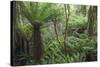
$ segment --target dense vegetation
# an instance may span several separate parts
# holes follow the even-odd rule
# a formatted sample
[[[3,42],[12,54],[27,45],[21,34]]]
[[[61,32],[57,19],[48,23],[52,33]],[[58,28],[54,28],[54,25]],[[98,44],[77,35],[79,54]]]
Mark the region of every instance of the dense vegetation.
[[[49,64],[62,63],[79,62],[92,61],[96,61],[97,59],[97,8],[96,6],[84,5],[75,5],[57,4],[47,3],[29,2],[22,2],[17,1],[15,4],[16,12],[16,22],[14,22],[14,36],[13,53],[13,65],[19,65],[38,64]]]

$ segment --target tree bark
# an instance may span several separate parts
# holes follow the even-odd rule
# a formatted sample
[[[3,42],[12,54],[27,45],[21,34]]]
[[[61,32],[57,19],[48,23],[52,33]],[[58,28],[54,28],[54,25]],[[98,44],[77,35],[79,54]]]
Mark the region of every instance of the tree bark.
[[[43,52],[43,46],[41,36],[40,27],[40,23],[36,22],[35,24],[34,22],[33,29],[33,45],[34,49],[33,47],[34,51],[34,54],[33,52],[35,61],[36,64],[40,64],[41,63],[41,59],[43,54],[42,50]]]
[[[97,11],[95,6],[90,6],[90,7],[88,11],[88,34],[89,36],[93,36],[94,32],[94,25],[97,20],[97,12],[95,11]]]

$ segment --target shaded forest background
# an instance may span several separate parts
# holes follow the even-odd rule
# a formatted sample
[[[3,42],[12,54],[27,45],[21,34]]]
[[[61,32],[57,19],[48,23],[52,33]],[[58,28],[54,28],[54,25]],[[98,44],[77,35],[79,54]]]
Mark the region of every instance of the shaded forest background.
[[[63,4],[47,3],[29,2],[15,1],[17,2],[13,2],[13,16],[15,17],[13,23],[13,30],[12,37],[13,35],[12,54],[12,65],[18,65],[43,64],[50,64],[63,63],[80,62],[93,61],[97,61],[97,6],[87,5],[75,5]]]

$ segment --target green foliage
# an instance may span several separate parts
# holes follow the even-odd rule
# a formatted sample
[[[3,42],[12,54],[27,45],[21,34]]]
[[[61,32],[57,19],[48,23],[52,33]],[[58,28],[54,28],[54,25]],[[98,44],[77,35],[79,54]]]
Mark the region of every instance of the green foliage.
[[[21,22],[23,23],[18,23],[16,24],[16,28],[19,34],[24,37],[28,39],[31,38],[32,34],[32,30],[33,30],[31,25],[29,23],[25,23]]]
[[[76,29],[81,29],[85,31],[86,30],[88,25],[87,19],[88,18],[82,15],[78,16],[74,14],[72,16],[71,14],[68,24],[68,29],[69,33],[67,34],[71,35],[72,35],[72,33],[76,30],[74,29],[78,30]]]
[[[78,38],[73,36],[68,38],[70,40],[68,40],[69,41],[69,44],[68,45],[71,49],[75,49],[75,50],[80,52],[88,51],[88,50],[96,49],[96,41],[94,41],[94,39],[91,39],[91,40],[89,38],[86,37],[86,38],[83,39],[82,36],[80,36],[80,38]],[[81,35],[81,34],[80,34]],[[81,39],[82,38],[82,39]]]
[[[86,57],[86,53],[89,51],[95,50],[96,48],[96,40],[95,42],[94,38],[90,40],[86,34],[77,34],[81,36],[79,38],[74,36],[72,36],[68,37],[68,43],[66,48],[68,49],[65,51],[64,52],[68,53],[66,55],[64,54],[62,49],[64,48],[60,47],[63,45],[59,45],[56,40],[47,40],[47,39],[45,40],[49,42],[50,41],[49,45],[48,43],[47,45],[45,41],[44,48],[45,46],[44,54],[45,52],[44,57],[42,60],[43,64],[47,64],[58,63],[64,63],[68,62],[66,63],[75,62],[80,62],[85,61]]]
[[[78,30],[76,29],[81,28],[85,28],[83,29],[87,30],[88,23],[87,21],[87,17],[80,14],[81,15],[76,15],[75,12],[75,10],[70,8],[71,14],[69,18],[68,25],[68,30],[67,34],[71,33],[71,35],[66,37],[67,39],[66,43],[67,43],[65,48],[67,49],[65,51],[63,46],[64,39],[63,35],[66,33],[63,33],[65,25],[65,23],[64,8],[63,4],[58,4],[44,3],[40,3],[34,2],[36,3],[28,2],[21,2],[22,6],[19,7],[21,7],[23,11],[22,11],[23,16],[20,16],[24,19],[28,20],[28,22],[24,20],[25,21],[20,21],[21,20],[19,17],[19,22],[18,20],[16,26],[17,31],[21,36],[29,39],[33,37],[32,34],[33,32],[34,34],[33,25],[33,24],[38,22],[45,25],[40,26],[41,36],[42,36],[43,48],[44,49],[41,64],[47,64],[64,63],[77,62],[81,62],[85,61],[86,57],[86,54],[90,51],[96,50],[97,49],[97,45],[96,36],[90,37],[86,34],[88,33],[81,33],[81,34],[76,31],[73,32],[74,31],[72,29]],[[53,24],[48,22],[50,20],[54,20],[52,19],[56,18],[57,22],[57,30],[60,42],[62,43],[60,45],[57,40],[56,40],[54,28]],[[28,62],[25,64],[35,64],[34,58],[28,57],[27,56],[23,58],[28,58]],[[49,23],[47,24],[43,23],[45,22]],[[61,28],[58,29],[58,27],[59,27]],[[75,8],[74,6],[73,8]],[[60,36],[59,34],[60,32]],[[31,45],[33,45],[32,43]]]
[[[54,5],[50,3],[33,3],[29,2],[25,2],[23,3],[24,7],[23,5],[23,11],[24,15],[30,22],[31,23],[33,24],[35,22],[44,22],[49,20],[60,15],[62,13],[58,12],[61,10],[57,8],[54,7],[60,7],[58,5]]]
[[[79,16],[75,15],[71,15],[70,17],[69,24],[69,28],[75,28],[79,27],[77,28],[81,27],[85,27],[86,29],[87,25],[87,18],[81,15]]]

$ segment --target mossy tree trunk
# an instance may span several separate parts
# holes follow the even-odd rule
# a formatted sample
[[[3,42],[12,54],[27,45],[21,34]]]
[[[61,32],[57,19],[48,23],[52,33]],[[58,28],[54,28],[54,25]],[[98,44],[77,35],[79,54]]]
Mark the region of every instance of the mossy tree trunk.
[[[94,24],[96,23],[97,19],[97,7],[95,6],[90,6],[89,10],[88,11],[88,34],[89,36],[93,36],[94,32]]]

